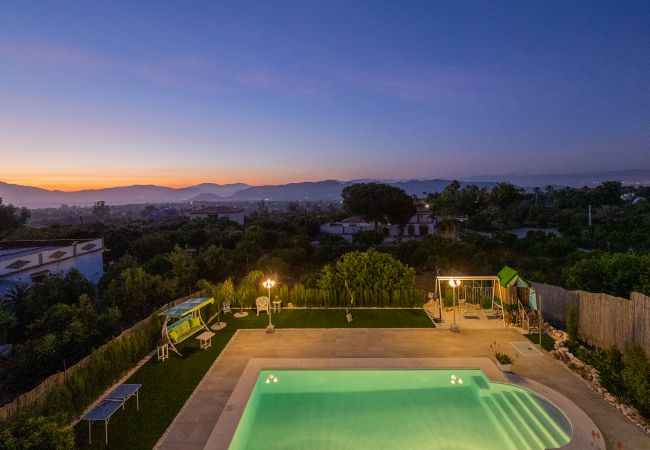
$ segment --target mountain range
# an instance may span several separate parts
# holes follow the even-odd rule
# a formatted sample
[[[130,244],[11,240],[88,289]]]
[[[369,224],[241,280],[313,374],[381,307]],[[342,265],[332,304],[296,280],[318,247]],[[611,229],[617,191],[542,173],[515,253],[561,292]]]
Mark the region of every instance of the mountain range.
[[[24,206],[33,208],[56,207],[62,204],[85,206],[91,205],[98,201],[102,200],[109,204],[171,203],[184,202],[203,196],[208,196],[204,201],[216,201],[228,197],[250,186],[246,184],[240,183],[222,185],[211,183],[205,183],[183,188],[174,188],[151,185],[134,185],[130,186],[83,190],[71,192],[66,192],[58,190],[48,190],[40,188],[0,182],[0,195],[4,203],[10,203],[19,206]]]
[[[178,203],[192,201],[215,202],[234,202],[268,200],[273,201],[339,201],[342,189],[346,186],[356,183],[374,181],[368,179],[347,181],[329,180],[261,186],[251,186],[244,183],[224,184],[204,183],[193,186],[178,188],[150,185],[138,185],[67,192],[0,182],[0,195],[4,203],[33,208],[57,207],[62,204],[87,206],[101,200],[113,205],[155,203]],[[650,170],[625,170],[625,171],[564,175],[535,175],[531,176],[503,175],[476,177],[468,177],[461,181],[461,185],[474,184],[480,187],[491,187],[499,181],[509,181],[519,186],[527,188],[551,185],[558,187],[565,186],[578,187],[586,185],[590,186],[608,180],[616,180],[628,184],[650,184]],[[422,180],[377,180],[400,188],[410,195],[421,195],[425,192],[440,192],[451,180],[439,179],[424,179]]]

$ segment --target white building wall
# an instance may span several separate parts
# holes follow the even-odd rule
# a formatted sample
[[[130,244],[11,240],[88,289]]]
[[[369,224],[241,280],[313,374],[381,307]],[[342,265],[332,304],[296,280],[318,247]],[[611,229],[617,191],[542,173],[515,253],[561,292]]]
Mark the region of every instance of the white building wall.
[[[74,246],[63,246],[25,255],[18,255],[13,258],[3,260],[0,264],[0,284],[6,288],[15,284],[32,284],[34,276],[40,274],[64,274],[73,268],[78,270],[90,281],[97,284],[103,275],[103,254],[104,248],[102,238],[90,241],[83,241]],[[18,261],[27,262],[17,269],[7,267]],[[58,258],[54,257],[58,252],[66,253]],[[92,243],[92,247],[84,251],[83,246],[90,246]]]
[[[320,226],[320,231],[323,233],[331,234],[340,235],[344,234],[344,226],[341,224],[336,224],[328,223]]]
[[[32,275],[40,272],[46,269],[49,270],[48,274],[58,274],[63,275],[73,268],[81,272],[85,278],[94,283],[97,284],[103,275],[103,255],[101,251],[95,251],[95,252],[83,254],[78,256],[54,262],[43,266],[39,266],[31,269],[23,270],[6,275],[1,279],[14,282],[28,284],[32,284]]]

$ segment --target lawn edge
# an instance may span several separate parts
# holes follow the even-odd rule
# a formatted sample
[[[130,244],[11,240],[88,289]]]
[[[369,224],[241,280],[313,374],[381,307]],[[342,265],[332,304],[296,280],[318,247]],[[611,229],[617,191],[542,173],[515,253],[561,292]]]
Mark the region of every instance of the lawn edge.
[[[237,335],[242,329],[237,329],[233,334],[226,344],[221,350],[213,362],[203,375],[201,379],[197,384],[192,392],[183,405],[178,411],[173,419],[168,426],[165,431],[160,437],[154,446],[153,450],[160,448],[160,447],[174,425],[197,393],[199,389],[207,380],[205,374],[209,373],[220,360],[222,356]]]

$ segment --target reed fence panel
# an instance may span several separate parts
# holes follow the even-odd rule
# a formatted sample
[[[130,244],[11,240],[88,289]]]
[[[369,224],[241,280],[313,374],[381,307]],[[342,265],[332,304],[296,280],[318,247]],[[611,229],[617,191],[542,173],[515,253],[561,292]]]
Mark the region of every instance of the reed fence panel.
[[[576,304],[578,316],[578,332],[580,339],[589,344],[604,348],[614,346],[623,351],[634,345],[639,345],[644,348],[646,354],[650,355],[650,297],[636,292],[632,292],[629,299],[613,296],[607,294],[582,291],[569,291],[557,286],[539,283],[532,284],[541,300],[541,310],[544,320],[558,328],[566,330],[566,314],[570,304]]]

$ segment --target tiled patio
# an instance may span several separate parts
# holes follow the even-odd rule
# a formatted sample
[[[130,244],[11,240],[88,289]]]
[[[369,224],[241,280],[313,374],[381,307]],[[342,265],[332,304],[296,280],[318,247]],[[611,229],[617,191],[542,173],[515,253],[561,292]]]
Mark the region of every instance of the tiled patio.
[[[621,414],[590,390],[582,380],[556,361],[545,355],[521,356],[509,343],[526,339],[515,329],[494,329],[490,330],[466,329],[456,333],[440,329],[280,329],[270,335],[261,330],[239,330],[204,378],[159,443],[158,448],[168,450],[185,450],[202,449],[213,430],[240,376],[251,358],[418,358],[491,357],[490,343],[496,341],[502,350],[516,357],[514,367],[517,374],[544,384],[569,398],[588,414],[604,434],[608,448],[614,448],[619,440],[627,449],[650,449],[650,438],[632,424]]]

